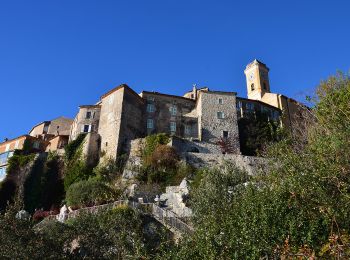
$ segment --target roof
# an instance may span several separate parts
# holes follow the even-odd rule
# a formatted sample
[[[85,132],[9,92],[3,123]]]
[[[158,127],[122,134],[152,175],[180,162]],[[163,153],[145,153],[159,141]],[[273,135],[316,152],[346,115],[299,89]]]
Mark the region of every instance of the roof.
[[[273,109],[280,110],[280,109],[276,107],[271,105],[259,100],[245,98],[241,97],[237,97],[238,100],[245,100],[247,101],[259,103],[265,106],[269,107]]]
[[[237,95],[237,92],[220,91],[205,90],[200,90],[199,94],[201,92],[212,93],[217,94],[232,95]]]
[[[255,64],[259,64],[264,67],[269,71],[269,69],[266,65],[266,64],[256,59],[253,60],[253,61],[249,63],[246,67],[246,69],[250,68],[251,66]]]
[[[44,121],[37,124],[33,126],[29,132],[30,134],[34,129],[35,128],[40,125],[46,123],[52,123],[50,122],[54,121],[58,119],[61,119],[62,118],[73,122],[75,120],[62,116],[60,116],[58,117],[48,121]]]
[[[12,142],[18,139],[26,137],[28,138],[28,137],[32,138],[32,136],[25,134],[23,135],[22,135],[12,139],[10,139],[6,141],[1,142],[0,145],[6,144],[7,143]]]
[[[112,89],[100,97],[100,101],[101,100],[105,98],[111,94],[119,90],[124,88],[124,89],[128,91],[132,94],[136,96],[143,101],[143,99],[132,89],[126,84],[122,84]]]
[[[195,102],[195,100],[181,96],[172,95],[170,94],[165,94],[157,92],[142,91],[141,94],[142,95],[143,93],[147,94],[158,95],[170,97],[175,98],[183,99],[188,101]]]
[[[79,108],[101,108],[101,105],[80,105]]]

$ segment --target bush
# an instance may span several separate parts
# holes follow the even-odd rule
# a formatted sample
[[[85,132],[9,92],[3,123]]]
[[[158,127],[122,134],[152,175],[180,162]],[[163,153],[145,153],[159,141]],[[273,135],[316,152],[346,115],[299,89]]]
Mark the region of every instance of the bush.
[[[174,148],[166,145],[158,145],[154,150],[146,159],[146,165],[150,166],[154,169],[161,170],[165,170],[174,169],[179,160],[179,156]]]
[[[64,187],[67,192],[69,186],[76,182],[83,180],[87,180],[89,177],[93,176],[92,168],[87,165],[82,155],[82,146],[84,141],[85,135],[81,133],[77,138],[68,144],[65,148],[65,166],[64,183]]]
[[[122,192],[117,191],[112,188],[106,183],[102,181],[95,178],[90,178],[90,179],[77,182],[71,185],[68,189],[66,195],[66,201],[69,206],[79,206],[77,207],[92,206],[102,204],[113,201],[118,199]]]
[[[159,133],[159,134],[150,135],[146,137],[146,141],[145,146],[143,152],[143,158],[146,158],[152,154],[155,150],[157,146],[162,145],[166,145],[169,141],[170,139],[168,135],[163,133]]]

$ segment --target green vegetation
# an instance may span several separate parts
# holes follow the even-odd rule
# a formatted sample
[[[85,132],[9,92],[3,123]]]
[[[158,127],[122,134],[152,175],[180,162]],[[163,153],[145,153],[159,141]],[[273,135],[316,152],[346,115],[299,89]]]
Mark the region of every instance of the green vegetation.
[[[174,148],[166,145],[169,141],[169,137],[165,134],[154,134],[146,137],[146,143],[144,149],[142,153],[142,159],[143,163],[141,168],[137,169],[140,173],[136,178],[143,183],[149,183],[158,184],[163,187],[170,185],[179,185],[182,179],[190,175],[194,170],[191,166],[187,165],[180,161],[180,157],[179,156]]]
[[[147,136],[145,146],[143,150],[142,157],[146,159],[147,161],[147,157],[153,155],[151,154],[155,151],[156,147],[160,145],[167,145],[170,139],[169,135],[162,133],[158,133],[160,134],[155,134]]]
[[[191,204],[195,213],[194,221],[196,232],[192,237],[188,237],[174,249],[165,254],[162,258],[183,259],[257,259],[264,257],[271,259],[288,257],[286,255],[302,254],[306,257],[322,257],[326,259],[349,259],[350,255],[349,233],[350,229],[350,160],[350,111],[349,107],[350,93],[350,77],[340,74],[322,83],[319,87],[317,101],[310,119],[308,131],[297,138],[290,137],[271,146],[268,150],[268,155],[276,160],[268,174],[249,178],[237,169],[230,167],[205,172],[197,189],[193,192]]]
[[[77,138],[68,144],[65,148],[65,166],[64,183],[64,187],[67,192],[69,186],[76,182],[87,179],[91,176],[93,176],[92,168],[87,165],[82,155],[82,151],[85,135],[81,133]]]
[[[261,155],[261,152],[270,144],[278,141],[282,139],[283,135],[283,131],[279,126],[279,122],[269,121],[268,116],[264,113],[260,113],[259,111],[255,111],[255,113],[252,113],[245,117],[238,119],[239,136],[241,151],[243,155],[247,155],[252,156]]]
[[[0,237],[1,241],[0,254],[0,259],[153,259],[156,254],[168,243],[169,235],[164,229],[148,218],[125,206],[122,206],[115,209],[106,211],[96,214],[81,215],[65,224],[57,223],[51,223],[39,231],[34,229],[33,223],[29,220],[18,220],[14,216],[17,211],[16,207],[10,208],[7,214],[0,215]]]
[[[91,178],[87,180],[83,180],[75,183],[70,186],[67,191],[66,196],[66,201],[69,206],[81,207],[88,206],[92,206],[114,201],[120,198],[121,192],[112,187],[105,182],[100,180],[96,178]]]

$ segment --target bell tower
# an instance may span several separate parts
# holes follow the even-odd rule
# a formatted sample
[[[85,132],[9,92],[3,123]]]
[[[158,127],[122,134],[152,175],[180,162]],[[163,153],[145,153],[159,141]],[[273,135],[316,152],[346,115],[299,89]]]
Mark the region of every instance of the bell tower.
[[[244,71],[244,72],[246,76],[247,88],[248,97],[249,99],[260,100],[265,93],[270,93],[270,88],[269,79],[268,75],[269,69],[265,64],[255,59],[254,61],[247,65],[245,70]]]

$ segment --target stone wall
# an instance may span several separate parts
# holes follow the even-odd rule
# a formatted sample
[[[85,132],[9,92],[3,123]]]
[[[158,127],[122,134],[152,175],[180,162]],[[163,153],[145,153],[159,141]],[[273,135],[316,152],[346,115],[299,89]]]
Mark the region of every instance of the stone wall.
[[[207,149],[215,149],[211,152],[217,153],[219,148],[215,145],[222,136],[225,130],[228,134],[228,138],[234,143],[234,152],[238,154],[240,153],[238,128],[236,106],[236,94],[229,92],[201,91],[197,103],[198,123],[200,140],[206,143]],[[223,113],[223,118],[218,118],[218,112]]]
[[[120,132],[121,124],[122,112],[122,108],[124,92],[124,88],[120,87],[105,95],[101,99],[101,107],[99,127],[98,132],[101,137],[101,149],[105,154],[105,158],[115,158],[117,154],[118,144]]]
[[[97,105],[87,105],[85,106],[81,106],[79,107],[79,111],[75,118],[71,128],[70,135],[70,140],[75,140],[80,133],[84,131],[83,130],[84,125],[91,125],[90,132],[97,133],[99,125],[101,107]],[[91,112],[91,114],[90,118],[87,118],[87,112]]]
[[[130,142],[135,139],[145,136],[145,122],[144,118],[145,104],[144,100],[132,90],[128,88],[125,88],[124,91],[123,101],[122,105],[121,126],[120,134],[118,142],[118,153],[124,152],[128,153],[130,150]]]
[[[147,120],[145,120],[144,126],[147,130],[147,134],[160,133],[165,133],[179,136],[184,137],[188,137],[198,138],[197,125],[197,119],[196,115],[190,116],[195,107],[195,101],[187,98],[176,96],[163,94],[155,92],[142,92],[141,94],[142,98],[146,101],[146,109],[148,104],[153,107],[155,111],[150,112],[145,109],[145,118],[153,120],[154,125],[153,129],[147,129]],[[176,122],[176,131],[172,132],[170,128],[170,122]],[[172,107],[176,107],[176,113],[172,114]]]
[[[93,167],[96,166],[99,160],[100,144],[100,138],[99,134],[95,133],[89,133],[85,136],[83,144],[82,153],[82,154],[87,164],[88,165]]]
[[[266,172],[270,162],[266,159],[258,157],[246,156],[234,154],[214,154],[192,153],[187,153],[183,155],[186,162],[192,165],[197,168],[210,167],[214,167],[222,164],[227,161],[233,163],[238,167],[248,172],[248,174],[253,175],[257,174],[260,171]]]

